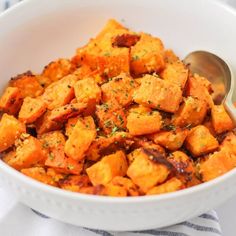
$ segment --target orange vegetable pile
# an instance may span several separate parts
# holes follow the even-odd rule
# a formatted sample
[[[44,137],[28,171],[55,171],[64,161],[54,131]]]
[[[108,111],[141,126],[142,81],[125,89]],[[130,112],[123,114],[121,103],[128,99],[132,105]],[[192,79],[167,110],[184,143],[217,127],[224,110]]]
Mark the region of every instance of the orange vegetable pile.
[[[236,166],[236,137],[233,131],[233,123],[222,105],[214,105],[211,84],[206,78],[191,73],[186,65],[170,50],[165,49],[161,40],[146,33],[135,33],[113,20],[109,20],[103,30],[85,46],[78,49],[76,55],[71,59],[59,59],[48,64],[40,75],[29,71],[12,78],[0,99],[0,109],[2,113],[0,124],[0,150],[3,161],[25,175],[47,184],[64,189],[81,193],[109,196],[137,196],[166,193],[190,187],[220,176]]]

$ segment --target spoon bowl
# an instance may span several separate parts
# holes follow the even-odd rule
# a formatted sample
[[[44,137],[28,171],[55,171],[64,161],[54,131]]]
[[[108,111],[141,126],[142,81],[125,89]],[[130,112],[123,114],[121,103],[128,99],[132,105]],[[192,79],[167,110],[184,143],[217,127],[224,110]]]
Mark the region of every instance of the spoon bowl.
[[[230,67],[225,61],[216,55],[212,53],[205,51],[194,51],[189,54],[185,57],[184,62],[189,68],[192,73],[196,73],[207,78],[211,82],[213,91],[212,97],[215,104],[218,105],[223,104],[226,110],[236,125],[236,110],[234,106],[232,101],[232,97],[234,89],[234,76]]]

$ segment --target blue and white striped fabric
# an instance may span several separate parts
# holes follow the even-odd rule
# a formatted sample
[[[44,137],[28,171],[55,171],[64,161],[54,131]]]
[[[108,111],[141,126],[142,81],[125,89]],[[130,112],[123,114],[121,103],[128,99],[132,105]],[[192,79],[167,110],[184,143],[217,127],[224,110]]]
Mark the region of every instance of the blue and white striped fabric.
[[[218,236],[222,235],[217,215],[214,211],[209,212],[198,217],[176,225],[164,228],[139,232],[127,232],[123,233],[109,232],[99,230],[95,230],[74,226],[57,221],[41,214],[19,203],[11,196],[2,189],[0,187],[0,235],[5,236],[16,236],[20,235],[25,236],[55,236],[53,235],[62,236],[100,236],[146,236],[150,235],[161,236]],[[7,9],[14,4],[21,0],[0,0],[0,12]]]

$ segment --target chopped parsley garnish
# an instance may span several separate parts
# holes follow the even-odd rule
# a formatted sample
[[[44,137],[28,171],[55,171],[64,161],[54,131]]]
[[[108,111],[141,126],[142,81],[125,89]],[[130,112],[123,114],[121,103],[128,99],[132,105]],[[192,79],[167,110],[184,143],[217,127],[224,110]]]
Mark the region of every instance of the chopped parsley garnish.
[[[139,60],[139,56],[136,55],[132,57],[132,60],[135,61]]]

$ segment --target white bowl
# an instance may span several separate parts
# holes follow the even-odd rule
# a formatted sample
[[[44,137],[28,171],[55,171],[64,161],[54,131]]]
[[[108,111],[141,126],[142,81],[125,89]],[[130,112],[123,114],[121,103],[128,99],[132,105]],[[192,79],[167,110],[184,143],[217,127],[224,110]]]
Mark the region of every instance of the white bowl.
[[[183,0],[179,1],[169,0],[112,0],[91,0],[87,1],[79,0],[31,0],[27,0],[0,16],[0,88],[4,86],[11,76],[29,69],[38,72],[50,61],[59,57],[69,57],[73,55],[76,48],[84,44],[101,29],[108,18],[115,18],[122,21],[129,27],[135,30],[149,32],[162,38],[167,48],[173,48],[176,53],[182,57],[192,50],[208,50],[218,55],[228,61],[235,70],[236,66],[236,12],[218,1],[192,0]],[[120,231],[133,230],[142,230],[166,226],[180,222],[196,216],[218,206],[232,196],[236,191],[236,170],[231,171],[223,176],[211,181],[192,188],[173,193],[156,196],[125,198],[116,198],[92,196],[69,192],[42,184],[21,174],[0,161],[0,168],[1,184],[9,190],[9,194],[14,194],[21,202],[42,213],[62,221],[77,225],[91,228]]]

